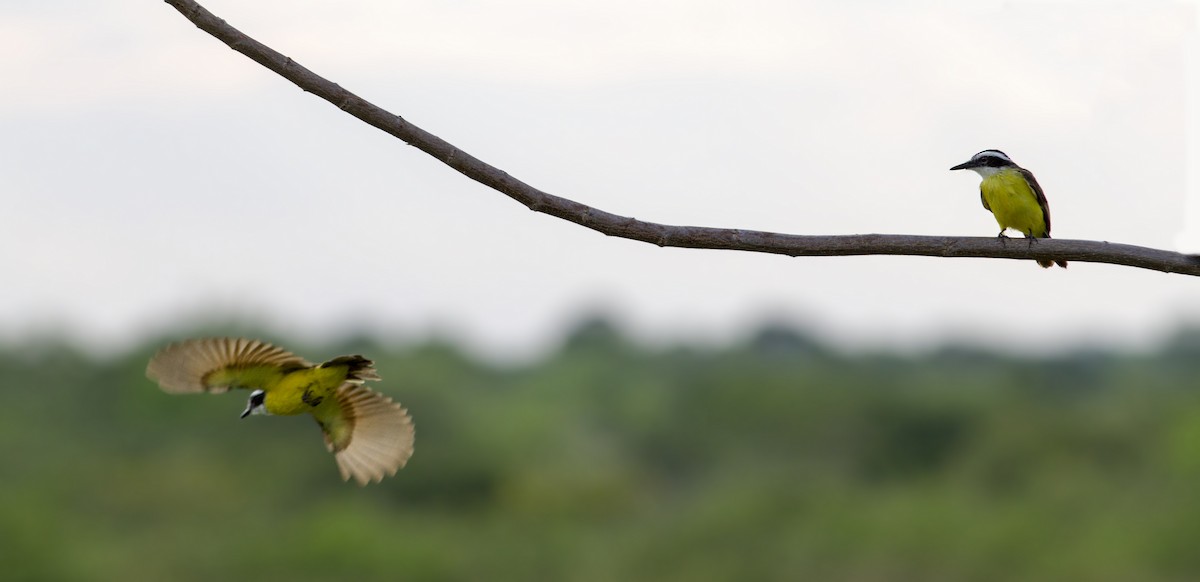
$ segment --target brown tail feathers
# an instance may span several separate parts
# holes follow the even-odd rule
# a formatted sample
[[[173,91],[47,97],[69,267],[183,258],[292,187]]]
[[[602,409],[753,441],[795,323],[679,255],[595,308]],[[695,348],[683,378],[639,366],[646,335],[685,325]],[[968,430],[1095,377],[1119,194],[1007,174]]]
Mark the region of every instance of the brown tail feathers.
[[[351,355],[349,356],[340,356],[322,364],[321,367],[330,367],[343,365],[348,367],[347,374],[347,380],[360,383],[367,380],[379,380],[380,377],[374,367],[374,362],[360,355]]]
[[[1067,261],[1063,260],[1037,260],[1037,263],[1043,268],[1050,268],[1056,264],[1060,267],[1067,268]],[[1050,235],[1048,233],[1042,238],[1050,238]],[[1028,238],[1029,236],[1027,233],[1026,235]]]

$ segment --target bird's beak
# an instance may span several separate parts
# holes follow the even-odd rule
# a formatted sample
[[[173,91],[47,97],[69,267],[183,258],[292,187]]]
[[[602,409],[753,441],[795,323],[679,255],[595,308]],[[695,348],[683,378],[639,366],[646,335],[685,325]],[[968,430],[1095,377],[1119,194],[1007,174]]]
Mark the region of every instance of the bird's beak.
[[[958,170],[967,169],[973,167],[971,161],[967,161],[950,168],[951,171]]]
[[[240,418],[244,419],[245,418],[250,415],[252,411],[252,407],[248,405],[245,411],[241,414]]]

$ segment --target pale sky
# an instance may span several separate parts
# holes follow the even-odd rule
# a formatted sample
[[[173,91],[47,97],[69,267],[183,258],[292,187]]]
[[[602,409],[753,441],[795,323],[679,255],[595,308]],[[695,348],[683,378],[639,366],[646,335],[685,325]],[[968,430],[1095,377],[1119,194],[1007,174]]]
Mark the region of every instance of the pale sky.
[[[845,347],[921,348],[957,338],[1027,352],[1086,344],[1144,348],[1200,316],[1200,279],[1116,266],[1075,263],[1067,270],[1039,268],[1031,261],[894,257],[791,258],[735,252],[671,249],[611,238],[527,209],[297,88],[206,35],[161,1],[4,1],[0,12],[0,191],[5,225],[0,231],[0,341],[12,344],[57,332],[102,349],[121,349],[148,335],[177,333],[216,314],[217,327],[259,324],[312,341],[365,328],[387,338],[416,339],[440,332],[494,356],[531,355],[554,345],[565,327],[587,312],[605,311],[646,341],[728,342],[773,317],[793,322]],[[324,76],[538,188],[605,210],[657,222],[820,234],[892,233],[993,236],[996,222],[979,204],[977,175],[946,170],[982,149],[999,148],[1036,174],[1050,201],[1054,235],[1173,249],[1186,220],[1188,164],[1196,164],[1195,115],[1197,53],[1195,8],[1182,2],[911,1],[667,0],[358,1],[211,0],[201,3],[228,22]]]

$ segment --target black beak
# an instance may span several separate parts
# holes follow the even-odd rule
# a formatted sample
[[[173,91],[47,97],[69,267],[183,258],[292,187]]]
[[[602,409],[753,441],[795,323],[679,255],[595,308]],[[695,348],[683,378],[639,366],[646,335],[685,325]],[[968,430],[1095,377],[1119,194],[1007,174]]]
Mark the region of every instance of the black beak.
[[[252,410],[252,409],[249,405],[241,415],[240,418],[244,419],[245,418],[251,414]]]
[[[974,167],[971,161],[968,161],[950,168],[951,171],[957,170],[968,169]]]

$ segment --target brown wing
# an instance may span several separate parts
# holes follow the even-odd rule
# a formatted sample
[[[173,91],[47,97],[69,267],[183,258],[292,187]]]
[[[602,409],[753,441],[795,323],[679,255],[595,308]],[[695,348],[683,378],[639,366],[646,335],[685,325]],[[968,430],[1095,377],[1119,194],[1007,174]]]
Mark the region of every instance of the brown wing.
[[[1051,224],[1050,213],[1048,207],[1048,202],[1041,187],[1031,172],[1023,168],[1018,168],[1018,170],[1032,188],[1043,214],[1045,225],[1046,238],[1050,238],[1050,230]]]
[[[166,346],[151,359],[146,370],[147,376],[158,383],[168,393],[224,392],[232,388],[262,387],[263,382],[292,369],[308,367],[312,364],[285,350],[264,342],[241,338],[202,338],[183,341]]]
[[[393,475],[404,466],[413,453],[414,429],[411,418],[401,405],[358,384],[346,382],[337,389],[336,398],[313,412],[322,429],[328,449],[334,453],[342,478],[347,481],[352,477],[361,485],[381,480],[388,475]]]

